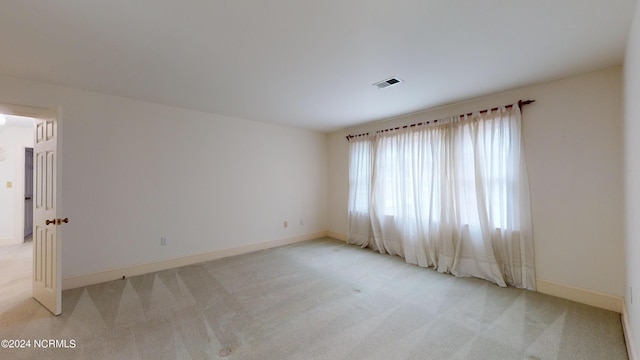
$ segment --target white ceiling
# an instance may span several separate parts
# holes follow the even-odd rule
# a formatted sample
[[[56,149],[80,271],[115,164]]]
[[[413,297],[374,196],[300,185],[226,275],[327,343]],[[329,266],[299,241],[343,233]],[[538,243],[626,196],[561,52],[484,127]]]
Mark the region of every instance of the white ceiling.
[[[180,0],[121,0],[101,1],[55,0],[0,1],[0,74],[15,76],[207,112],[322,131],[329,131],[365,122],[391,117],[521,86],[556,79],[621,63],[636,0],[413,0]],[[405,81],[401,84],[380,91],[372,84],[395,75]]]

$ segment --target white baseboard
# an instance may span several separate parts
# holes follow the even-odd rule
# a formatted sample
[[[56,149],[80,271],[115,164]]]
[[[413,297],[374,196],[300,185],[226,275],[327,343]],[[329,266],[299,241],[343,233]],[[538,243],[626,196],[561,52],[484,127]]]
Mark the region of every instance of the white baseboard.
[[[537,279],[536,284],[538,292],[570,300],[589,305],[619,313],[622,313],[623,298],[618,296],[602,293],[561,284],[556,283],[549,281]]]
[[[194,264],[218,259],[252,252],[324,237],[327,237],[327,231],[306,234],[293,237],[263,242],[205,253],[142,264],[107,270],[94,273],[64,278],[62,282],[63,290],[71,289],[119,279],[123,277],[130,277]]]
[[[347,238],[346,234],[328,231],[306,234],[293,237],[263,242],[205,253],[147,263],[107,270],[89,274],[68,277],[63,279],[63,289],[66,290],[119,279],[123,276],[130,277],[194,264],[271,248],[324,237],[330,237],[345,242]],[[538,279],[536,283],[538,292],[598,307],[620,313],[623,313],[623,298],[578,288]]]
[[[633,337],[631,332],[631,328],[629,320],[629,316],[626,305],[626,302],[622,301],[622,312],[621,316],[623,329],[629,360],[638,360],[636,354],[635,347],[633,341]]]
[[[537,291],[546,294],[601,308],[619,313],[623,312],[623,298],[616,296],[556,283],[550,281],[537,279],[536,281]],[[327,231],[326,236],[343,241],[347,242],[347,235],[342,233]]]
[[[12,238],[0,238],[0,246],[15,245],[17,245],[21,243],[17,242]]]
[[[326,236],[334,239],[339,240],[346,242],[347,240],[347,235],[345,234],[329,231],[328,231]]]

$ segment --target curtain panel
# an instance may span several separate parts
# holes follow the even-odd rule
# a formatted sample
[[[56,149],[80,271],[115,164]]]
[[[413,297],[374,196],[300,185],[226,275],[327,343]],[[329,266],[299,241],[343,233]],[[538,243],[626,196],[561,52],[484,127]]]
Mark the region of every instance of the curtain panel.
[[[458,276],[471,276],[485,279],[502,286],[508,285],[535,290],[534,257],[528,181],[521,130],[521,112],[516,104],[508,108],[439,120],[437,125],[418,126],[351,139],[349,143],[350,155],[349,172],[348,243],[371,248],[382,253],[401,256],[409,263]]]

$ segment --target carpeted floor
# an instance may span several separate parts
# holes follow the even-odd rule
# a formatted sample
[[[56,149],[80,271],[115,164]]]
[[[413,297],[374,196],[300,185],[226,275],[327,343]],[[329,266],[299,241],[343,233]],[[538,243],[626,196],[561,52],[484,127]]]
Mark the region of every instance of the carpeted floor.
[[[627,359],[619,314],[533,292],[512,288],[500,288],[484,280],[457,278],[407,264],[400,258],[376,253],[329,239],[320,239],[176,269],[65,291],[63,295],[63,315],[53,317],[32,299],[24,298],[0,309],[0,339],[57,339],[75,343],[75,348],[21,349],[0,349],[0,359],[218,359],[496,359]]]
[[[32,259],[32,240],[20,245],[0,246],[0,314],[17,304],[32,296],[32,268],[33,264]],[[0,321],[0,330],[4,324]]]

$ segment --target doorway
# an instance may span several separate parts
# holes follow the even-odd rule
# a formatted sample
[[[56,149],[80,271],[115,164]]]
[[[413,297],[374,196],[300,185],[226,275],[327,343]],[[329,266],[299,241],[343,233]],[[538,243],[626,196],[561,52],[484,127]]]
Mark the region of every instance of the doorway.
[[[33,221],[33,201],[26,200],[33,197],[33,166],[34,118],[11,115],[3,115],[0,128],[0,144],[4,149],[4,158],[0,165],[1,190],[4,197],[0,204],[0,212],[3,216],[0,220],[0,238],[5,238],[0,247],[0,260],[3,270],[0,276],[0,310],[9,306],[14,306],[30,299],[32,286],[31,281],[33,269],[33,244],[31,240]]]
[[[58,139],[62,133],[60,114],[60,108],[46,109],[0,103],[0,119],[0,143],[7,146],[2,148],[2,167],[5,175],[0,178],[0,196],[5,196],[7,201],[0,201],[0,212],[7,216],[0,216],[0,233],[6,237],[0,240],[0,245],[10,244],[0,252],[3,268],[0,274],[0,315],[8,308],[29,304],[32,297],[55,315],[60,315],[62,301],[61,297],[62,283],[61,275],[62,231],[56,226],[62,223],[62,219],[54,219],[60,207],[60,180],[61,176],[59,143]],[[25,148],[33,148],[32,164],[33,174],[31,183],[25,179],[26,162],[30,161]],[[28,221],[30,217],[33,229],[33,241],[25,242],[25,213]],[[30,192],[32,196],[32,211],[25,210],[25,200]],[[16,126],[9,126],[12,122],[22,120],[26,123],[22,131],[18,131]],[[7,278],[13,274],[11,263],[25,267],[17,267],[18,278]],[[26,262],[20,254],[31,257]],[[27,186],[31,191],[24,191]]]
[[[24,235],[23,242],[27,242],[32,239],[33,227],[33,151],[33,147],[29,148],[25,148],[24,157],[24,165],[25,163],[24,172]]]

